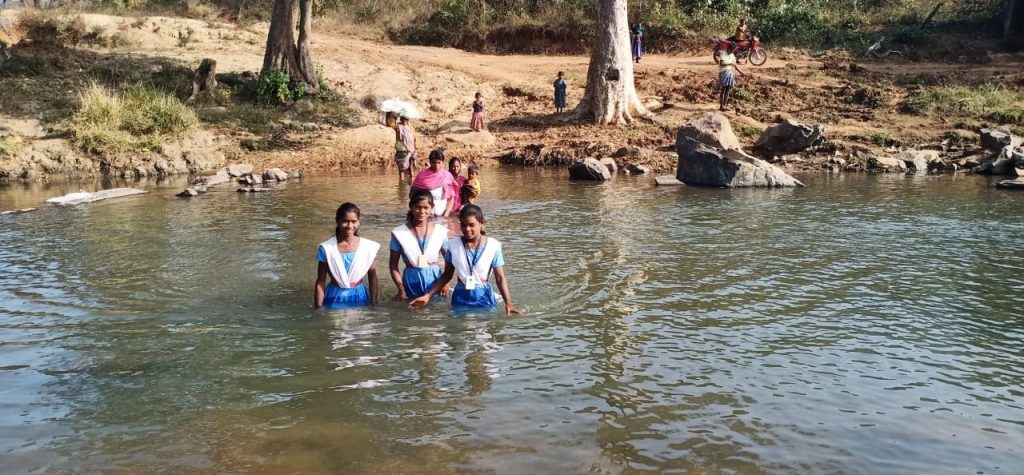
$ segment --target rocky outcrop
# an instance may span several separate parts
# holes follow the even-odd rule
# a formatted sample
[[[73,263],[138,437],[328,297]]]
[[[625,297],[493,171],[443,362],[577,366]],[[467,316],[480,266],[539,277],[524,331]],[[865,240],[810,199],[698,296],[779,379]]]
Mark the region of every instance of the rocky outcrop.
[[[893,157],[872,155],[868,160],[868,166],[869,170],[881,172],[907,172],[907,164],[901,159]]]
[[[999,127],[985,128],[980,129],[980,144],[985,149],[994,152],[998,152],[1007,147],[1014,149],[1020,146],[1024,143],[1024,138],[1013,135],[1008,126],[997,126]]]
[[[678,180],[675,176],[666,175],[664,176],[658,176],[654,179],[657,186],[681,186],[686,184]]]
[[[938,152],[930,150],[908,150],[901,153],[898,158],[903,161],[906,167],[917,172],[927,172],[933,162],[937,162],[941,163]]]
[[[677,179],[688,185],[724,187],[780,187],[803,186],[803,184],[786,173],[778,167],[734,149],[716,150],[689,137],[683,137],[677,144],[678,161],[677,172]]]
[[[705,114],[689,122],[680,129],[677,134],[677,144],[682,143],[685,137],[715,149],[741,149],[739,141],[735,134],[727,117],[719,112]]]
[[[273,168],[263,171],[262,177],[264,181],[286,181],[290,178],[288,174],[279,168]]]
[[[819,124],[812,127],[788,119],[768,127],[754,144],[754,148],[773,155],[782,155],[800,153],[820,143],[824,137],[824,126]]]
[[[228,166],[226,170],[229,176],[234,177],[242,177],[246,175],[251,175],[254,169],[253,165],[245,164],[234,164],[229,166]]]
[[[607,167],[598,160],[592,158],[588,158],[572,164],[569,168],[570,179],[575,180],[583,180],[602,181],[611,179],[612,176]]]
[[[1015,150],[1009,146],[1007,146],[991,156],[977,167],[972,170],[977,173],[995,175],[1024,176],[1024,152]]]

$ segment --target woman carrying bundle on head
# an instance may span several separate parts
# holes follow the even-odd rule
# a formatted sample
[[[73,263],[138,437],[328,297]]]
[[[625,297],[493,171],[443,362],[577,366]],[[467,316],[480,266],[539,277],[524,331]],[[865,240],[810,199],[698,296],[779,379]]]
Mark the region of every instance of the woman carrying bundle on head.
[[[335,235],[319,245],[317,254],[318,268],[315,286],[314,305],[318,308],[337,305],[354,306],[376,303],[378,299],[378,282],[374,263],[380,244],[358,236],[361,214],[358,207],[351,203],[344,203],[337,209]]]
[[[418,298],[432,288],[441,274],[442,255],[447,250],[448,230],[444,225],[430,222],[434,205],[433,197],[429,192],[421,191],[410,199],[406,222],[392,230],[389,266],[391,276],[398,289],[396,300],[405,300]],[[406,266],[404,272],[399,272],[399,260],[404,260]]]
[[[507,315],[520,312],[512,303],[504,272],[504,260],[502,252],[502,244],[496,239],[485,236],[484,226],[486,221],[481,208],[475,205],[465,205],[459,215],[460,225],[463,236],[452,238],[448,243],[448,249],[445,255],[446,266],[441,278],[425,294],[409,303],[413,307],[421,307],[426,305],[431,297],[447,287],[452,278],[457,276],[458,280],[451,297],[452,309],[493,309],[498,304],[490,280],[492,274],[503,299]]]

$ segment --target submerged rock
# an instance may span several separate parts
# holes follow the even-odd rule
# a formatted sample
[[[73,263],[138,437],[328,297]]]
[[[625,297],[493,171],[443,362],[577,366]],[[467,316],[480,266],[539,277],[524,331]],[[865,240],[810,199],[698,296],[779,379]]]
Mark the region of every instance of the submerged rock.
[[[251,187],[242,187],[237,189],[237,192],[242,193],[248,193],[267,192],[274,191],[274,188],[264,187],[257,187],[253,186]]]
[[[132,188],[114,188],[98,191],[93,193],[87,192],[81,192],[73,193],[59,197],[51,198],[46,201],[49,204],[59,205],[64,206],[69,205],[73,205],[123,197],[148,193],[148,191]]]
[[[674,176],[668,175],[664,175],[662,176],[656,176],[655,181],[656,185],[661,186],[682,186],[686,184],[679,180]]]
[[[614,159],[606,157],[599,159],[600,163],[606,167],[611,175],[614,176],[618,171],[618,166]]]
[[[645,174],[650,173],[650,169],[646,166],[642,165],[630,164],[625,167],[625,171],[630,174]]]
[[[199,191],[194,188],[188,188],[183,191],[177,194],[176,196],[181,197],[191,197],[200,195]]]
[[[598,160],[591,158],[587,158],[582,161],[574,163],[569,166],[570,179],[575,180],[583,180],[602,181],[611,179],[611,175],[607,167]]]
[[[1024,178],[1019,178],[1011,180],[1004,180],[996,184],[996,188],[1011,189],[1015,189],[1024,190]]]
[[[677,144],[681,143],[685,137],[712,148],[723,149],[741,149],[739,141],[735,134],[727,117],[719,112],[709,112],[689,122],[680,129],[677,134]]]
[[[824,137],[824,126],[819,124],[812,127],[787,119],[780,123],[769,126],[755,143],[753,147],[775,155],[795,154],[806,150],[822,141]]]
[[[724,187],[777,187],[804,186],[801,182],[792,177],[779,168],[762,160],[750,156],[739,150],[731,149],[717,151],[689,137],[683,137],[677,144],[678,161],[677,172],[677,179],[688,185]]]

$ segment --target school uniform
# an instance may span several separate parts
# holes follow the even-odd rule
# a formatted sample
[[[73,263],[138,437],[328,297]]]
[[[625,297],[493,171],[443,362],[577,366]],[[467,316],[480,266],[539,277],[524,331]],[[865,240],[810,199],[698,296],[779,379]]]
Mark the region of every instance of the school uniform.
[[[490,281],[493,269],[501,269],[504,265],[504,261],[501,243],[496,239],[485,237],[476,249],[466,249],[461,237],[456,237],[448,241],[448,250],[445,255],[446,264],[454,266],[456,276],[458,281],[452,294],[451,301],[452,308],[495,308],[497,304],[497,299]]]
[[[365,278],[375,259],[380,247],[379,243],[360,237],[356,250],[352,252],[342,253],[338,250],[338,242],[336,237],[332,237],[318,245],[317,261],[328,265],[331,282],[325,287],[324,306],[356,306],[371,303],[371,298]]]
[[[391,251],[401,253],[406,266],[402,275],[403,289],[407,298],[414,299],[427,293],[437,281],[441,274],[441,268],[439,264],[439,257],[447,248],[448,229],[444,226],[439,224],[434,224],[430,236],[417,237],[407,225],[404,224],[393,229],[389,247]]]

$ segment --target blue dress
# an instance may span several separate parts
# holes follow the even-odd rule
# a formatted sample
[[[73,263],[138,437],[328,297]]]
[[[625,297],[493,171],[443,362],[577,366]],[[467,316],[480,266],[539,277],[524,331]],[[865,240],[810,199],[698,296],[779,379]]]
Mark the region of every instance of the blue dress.
[[[566,82],[562,79],[558,79],[554,82],[555,108],[567,108],[567,99],[566,92],[567,86]]]
[[[396,238],[392,235],[389,247],[391,251],[397,252],[401,254],[406,266],[402,274],[403,286],[404,291],[408,299],[414,299],[425,294],[436,282],[442,273],[440,265],[435,264],[434,266],[418,268],[411,265],[400,244]],[[426,247],[428,237],[418,239],[421,250]],[[446,251],[446,245],[443,245],[442,251]]]
[[[451,305],[453,309],[477,308],[488,309],[494,309],[497,303],[494,291],[490,283],[490,274],[486,285],[477,285],[475,289],[471,290],[467,290],[461,280],[457,283],[451,297]],[[504,265],[503,252],[499,249],[495,254],[491,264],[491,269],[501,269]],[[480,247],[475,250],[466,248],[467,255],[470,261],[474,262],[478,259],[478,255],[483,251],[484,247]],[[449,249],[445,254],[446,265],[452,265],[452,255]]]
[[[356,306],[367,305],[371,301],[367,285],[364,283],[356,287],[347,289],[339,287],[331,276],[331,282],[325,287],[324,306]],[[347,272],[351,267],[355,252],[341,253],[344,268]],[[318,246],[317,261],[323,263],[327,264],[327,258],[322,247]]]

